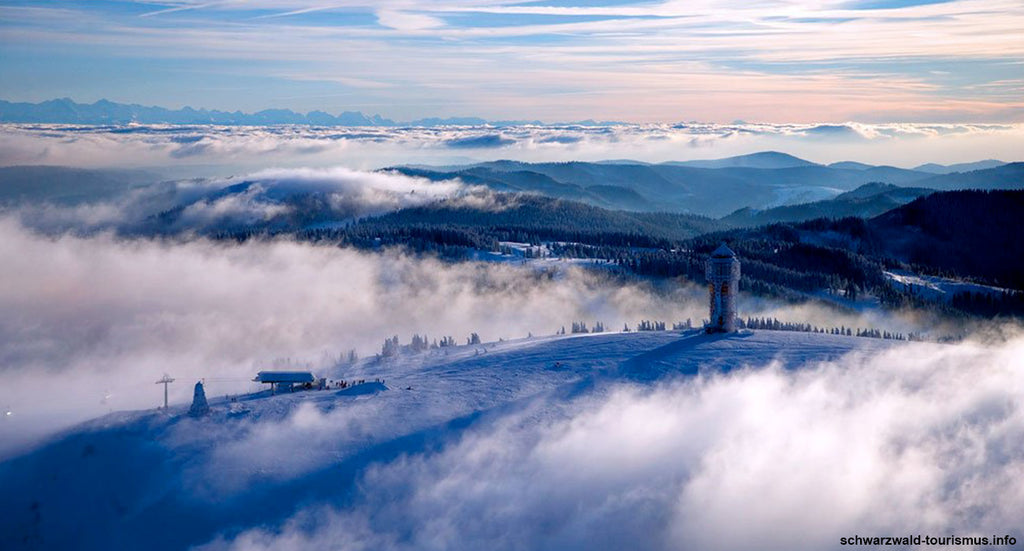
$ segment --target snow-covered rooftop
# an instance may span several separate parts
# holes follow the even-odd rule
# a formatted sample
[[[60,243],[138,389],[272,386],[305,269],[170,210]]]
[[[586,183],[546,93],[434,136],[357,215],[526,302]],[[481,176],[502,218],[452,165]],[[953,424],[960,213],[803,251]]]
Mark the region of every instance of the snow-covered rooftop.
[[[315,377],[311,372],[305,371],[260,371],[254,380],[255,382],[266,383],[307,383],[315,381]]]
[[[712,258],[735,258],[736,254],[724,243],[723,243],[711,254]]]

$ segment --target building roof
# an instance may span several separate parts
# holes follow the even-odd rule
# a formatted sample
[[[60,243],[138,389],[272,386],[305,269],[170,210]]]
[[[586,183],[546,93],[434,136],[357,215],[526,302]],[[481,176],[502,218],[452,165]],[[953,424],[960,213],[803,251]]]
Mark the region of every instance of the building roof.
[[[712,258],[735,258],[736,254],[723,242],[711,255]]]
[[[306,383],[315,381],[315,377],[311,372],[305,371],[260,371],[253,381],[263,383]]]

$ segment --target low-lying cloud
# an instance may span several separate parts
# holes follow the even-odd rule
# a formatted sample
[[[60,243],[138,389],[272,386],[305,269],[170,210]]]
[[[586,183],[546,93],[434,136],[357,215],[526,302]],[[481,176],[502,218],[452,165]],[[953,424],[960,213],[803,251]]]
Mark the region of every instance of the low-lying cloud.
[[[15,431],[29,436],[112,410],[155,407],[159,393],[153,383],[165,372],[184,380],[218,377],[235,381],[210,388],[215,394],[248,390],[256,368],[279,358],[328,366],[352,348],[362,355],[378,352],[385,336],[399,335],[405,344],[414,332],[436,338],[451,335],[461,342],[473,331],[488,341],[551,333],[575,320],[602,321],[611,326],[647,317],[668,320],[699,316],[704,302],[688,299],[694,289],[678,289],[665,295],[644,284],[621,284],[565,264],[548,270],[492,263],[453,264],[391,252],[373,253],[284,240],[254,241],[243,244],[202,240],[120,239],[108,233],[89,236],[37,234],[10,217],[0,218],[0,255],[7,260],[0,281],[0,365],[8,384],[0,386],[0,405],[14,411],[14,421],[2,425],[7,446],[15,444]],[[184,385],[172,387],[172,401],[182,401],[192,396]],[[41,400],[34,389],[51,399]]]
[[[326,223],[339,224],[365,217],[444,200],[462,201],[484,209],[490,204],[491,193],[483,188],[465,185],[457,180],[436,182],[393,172],[364,172],[335,167],[320,169],[267,169],[237,177],[179,180],[132,188],[114,199],[71,205],[57,205],[45,202],[21,205],[13,211],[25,225],[49,233],[69,231],[86,233],[109,230],[124,234],[174,234],[186,232],[204,233],[250,227],[265,227],[275,223],[291,229]]]
[[[648,386],[619,383],[572,401],[547,401],[474,425],[438,453],[417,453],[370,467],[357,482],[358,496],[349,505],[312,504],[279,526],[251,530],[212,542],[207,549],[603,549],[839,549],[841,537],[919,534],[937,536],[1024,536],[1020,513],[1024,503],[1024,339],[1019,335],[1002,344],[902,345],[879,352],[854,354],[792,372],[774,364]],[[349,429],[326,420],[316,428],[334,434]]]
[[[1016,161],[1024,143],[1024,126],[1011,124],[766,124],[739,122],[732,124],[565,125],[492,127],[486,126],[414,127],[316,127],[294,126],[239,127],[150,125],[133,127],[0,124],[0,165],[55,165],[93,167],[160,167],[173,176],[226,176],[222,170],[251,171],[273,166],[347,166],[364,170],[408,163],[455,164],[502,159],[549,161],[625,159],[653,162],[716,158],[776,149],[818,162],[854,161],[910,167],[929,162],[966,162],[989,158]]]
[[[166,372],[182,380],[220,378],[210,392],[221,394],[252,390],[249,381],[257,369],[282,358],[310,366],[331,366],[352,348],[362,356],[379,351],[384,337],[399,335],[404,344],[415,334],[455,337],[459,343],[475,331],[486,341],[549,334],[574,321],[602,322],[612,331],[645,319],[699,322],[706,314],[706,299],[700,287],[681,282],[652,283],[615,276],[611,270],[585,270],[568,261],[537,265],[471,262],[454,264],[393,251],[367,252],[282,239],[236,242],[175,238],[120,238],[114,232],[81,233],[80,219],[66,221],[72,233],[40,233],[24,225],[24,211],[0,217],[0,255],[7,260],[0,282],[0,367],[7,383],[0,387],[0,405],[12,412],[14,421],[1,426],[7,447],[109,410],[155,407],[159,395],[153,383]],[[746,296],[742,305],[742,316],[765,316],[822,326],[873,327],[902,332],[918,331],[934,321],[877,312],[843,314],[812,305],[786,305]],[[430,183],[378,173],[368,203],[392,209],[393,202],[429,200],[461,188],[459,183]],[[363,188],[365,173],[270,171],[258,175],[266,193],[279,189]],[[96,205],[85,207],[99,219],[120,218],[127,211]],[[190,388],[172,386],[172,401],[189,399]],[[229,206],[252,217],[261,207],[241,203]],[[231,209],[215,201],[201,204],[208,210]],[[41,400],[30,390],[39,388],[54,399]],[[213,216],[212,212],[194,212],[189,217]],[[186,185],[179,193],[193,193]]]

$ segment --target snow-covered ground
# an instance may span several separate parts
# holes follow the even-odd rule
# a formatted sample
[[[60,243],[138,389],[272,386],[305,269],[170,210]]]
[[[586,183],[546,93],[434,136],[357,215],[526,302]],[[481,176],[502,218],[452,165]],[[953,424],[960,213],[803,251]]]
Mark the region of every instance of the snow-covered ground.
[[[554,255],[550,247],[551,243],[543,243],[539,245],[531,245],[527,243],[509,242],[499,242],[499,246],[510,252],[498,252],[482,250],[471,250],[468,256],[473,260],[489,262],[506,263],[527,265],[539,270],[551,270],[557,272],[571,266],[594,267],[616,270],[621,270],[619,266],[607,259],[587,258],[567,258]],[[568,243],[557,243],[563,245]]]
[[[883,272],[886,278],[903,289],[912,289],[914,293],[928,300],[949,302],[956,294],[966,292],[998,295],[1004,293],[1007,289],[934,276],[922,275],[903,270],[892,270]]]
[[[191,419],[184,403],[165,411],[119,412],[91,421],[0,465],[0,549],[182,549],[198,545],[261,549],[557,549],[817,548],[837,546],[840,530],[953,530],[963,519],[941,509],[952,499],[974,507],[971,495],[931,495],[963,489],[942,474],[948,466],[975,491],[1003,484],[1004,495],[983,495],[988,504],[971,510],[970,528],[1014,531],[1024,540],[1022,517],[1002,514],[1024,503],[1024,484],[1004,477],[1024,472],[1024,423],[1021,412],[1022,369],[1006,374],[1006,355],[993,357],[984,376],[973,374],[971,383],[991,400],[975,403],[949,375],[957,357],[997,353],[951,346],[804,333],[756,331],[710,336],[694,330],[543,337],[446,348],[379,361],[368,359],[320,376],[372,382],[352,388],[211,400],[211,415]],[[985,458],[962,456],[995,438],[1002,447],[991,474]],[[900,524],[921,507],[935,507],[919,525]],[[960,432],[945,433],[945,409],[960,420]],[[947,457],[978,434],[984,441]],[[948,464],[930,465],[935,453]]]

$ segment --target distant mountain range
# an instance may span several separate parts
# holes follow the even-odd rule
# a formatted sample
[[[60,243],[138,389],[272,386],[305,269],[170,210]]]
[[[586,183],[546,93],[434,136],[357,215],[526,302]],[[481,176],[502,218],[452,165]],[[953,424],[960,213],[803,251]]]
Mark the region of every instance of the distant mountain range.
[[[457,180],[499,192],[522,193],[578,202],[609,210],[639,213],[669,213],[703,216],[718,219],[722,227],[745,227],[818,218],[872,217],[937,191],[968,189],[1024,189],[1024,163],[1011,163],[980,170],[942,174],[880,166],[818,165],[782,153],[766,152],[752,155],[702,162],[718,168],[701,168],[682,163],[647,164],[630,161],[603,162],[533,163],[498,161],[462,166],[401,166],[383,169],[434,181]],[[111,199],[134,187],[160,182],[161,176],[140,171],[79,169],[66,167],[18,166],[0,168],[0,206],[47,202],[69,205]]]
[[[628,161],[607,162],[527,163],[515,161],[497,161],[461,166],[399,166],[391,169],[409,175],[439,181],[457,178],[469,184],[485,186],[496,191],[534,193],[556,198],[574,200],[609,209],[634,211],[687,213],[718,217],[735,224],[789,221],[825,216],[873,216],[934,190],[977,189],[1024,189],[1024,163],[1000,164],[994,168],[945,174],[855,163],[840,163],[824,166],[779,152],[764,152],[755,154],[708,161],[694,161],[651,164]]]
[[[485,125],[497,126],[540,125],[545,123],[525,120],[491,121],[476,117],[425,118],[411,121],[399,122],[376,115],[366,115],[357,111],[347,111],[334,115],[318,110],[304,114],[285,109],[270,109],[252,113],[186,108],[174,110],[161,107],[116,103],[103,99],[91,104],[78,103],[68,98],[61,98],[35,103],[17,103],[0,100],[0,122],[19,123],[82,124],[203,124],[226,125],[269,125],[288,124],[322,126],[384,126],[388,127],[466,125],[470,126]],[[623,124],[616,122],[584,120],[565,124],[586,125],[606,125]]]
[[[920,172],[925,172],[933,174],[950,174],[956,172],[966,172],[999,167],[1007,163],[998,160],[990,159],[980,161],[947,165],[932,163],[923,164],[913,168],[912,170]],[[828,165],[829,167],[847,169],[862,170],[874,168],[873,165],[850,161],[843,161]]]
[[[950,174],[956,172],[968,172],[972,171],[999,167],[1007,163],[997,160],[990,159],[981,161],[948,165],[943,165],[932,163],[924,164],[914,168],[914,170],[939,174]]]

